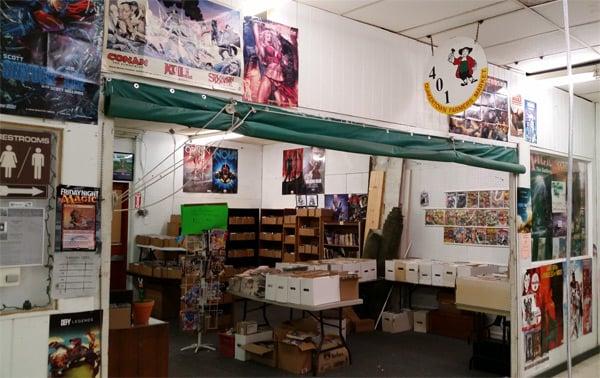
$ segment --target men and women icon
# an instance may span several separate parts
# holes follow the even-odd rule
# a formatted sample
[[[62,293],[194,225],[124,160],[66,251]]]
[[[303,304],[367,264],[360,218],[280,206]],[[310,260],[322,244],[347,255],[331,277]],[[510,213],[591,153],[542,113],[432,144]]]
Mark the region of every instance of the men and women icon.
[[[12,178],[12,170],[17,168],[18,160],[16,153],[13,151],[13,147],[10,145],[6,145],[4,150],[0,156],[0,166],[4,171],[4,178],[8,179]],[[45,164],[45,156],[41,152],[41,148],[37,147],[32,155],[31,164],[33,168],[33,180],[42,180],[42,171]]]

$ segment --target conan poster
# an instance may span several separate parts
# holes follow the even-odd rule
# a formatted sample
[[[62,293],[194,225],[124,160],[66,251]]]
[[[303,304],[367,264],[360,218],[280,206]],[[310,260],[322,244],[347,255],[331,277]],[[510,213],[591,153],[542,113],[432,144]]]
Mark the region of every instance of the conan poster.
[[[522,309],[523,325],[522,330],[524,334],[526,370],[548,360],[549,351],[562,345],[564,336],[563,321],[563,298],[564,286],[563,263],[557,263],[527,270],[523,278],[522,301]]]
[[[298,30],[285,25],[253,17],[245,17],[243,26],[244,42],[244,65],[243,100],[258,103],[287,107],[298,107],[298,78],[299,66],[298,43]]]
[[[570,297],[571,312],[570,327],[569,333],[571,338],[574,339],[592,332],[593,317],[592,314],[592,259],[588,259],[571,261],[569,268],[568,283],[568,290]]]
[[[283,150],[282,190],[282,194],[303,194],[303,158],[304,148],[298,148],[296,149]]]
[[[0,49],[1,53],[0,112],[13,115],[37,117],[83,123],[97,123],[104,7],[104,0],[0,0],[0,22],[1,28]]]
[[[48,355],[48,378],[68,377],[91,378],[101,377],[101,344],[102,310],[74,313],[68,313],[51,315],[49,322]]]
[[[213,162],[212,166],[213,172],[212,178],[213,188],[213,192],[224,193],[237,193],[238,185],[238,152],[236,149],[222,148],[215,148],[213,152]]]
[[[100,248],[100,223],[99,188],[60,185],[57,190],[56,233],[55,249],[58,251],[93,251]]]
[[[234,149],[188,144],[184,146],[183,171],[183,191],[191,193],[237,193],[238,181],[238,151]]]
[[[185,84],[239,93],[241,92],[241,22],[239,12],[208,0],[187,0],[183,1],[167,0],[108,0],[106,14],[106,43],[104,53],[104,63],[109,70]]]

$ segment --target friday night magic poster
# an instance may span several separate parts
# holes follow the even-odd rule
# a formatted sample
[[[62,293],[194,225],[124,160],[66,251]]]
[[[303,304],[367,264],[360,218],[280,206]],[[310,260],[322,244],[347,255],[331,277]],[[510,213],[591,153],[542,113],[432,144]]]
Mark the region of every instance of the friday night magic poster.
[[[0,73],[0,113],[37,117],[84,123],[96,123],[100,90],[101,51],[103,31],[104,0],[0,0],[0,49],[2,56]]]
[[[193,193],[228,193],[232,194],[237,193],[238,187],[238,150],[234,149],[187,144],[184,148],[183,169],[183,191]]]
[[[55,248],[56,251],[93,251],[100,250],[101,246],[100,223],[100,188],[75,186],[60,185],[57,189],[56,228],[55,237],[56,235]]]

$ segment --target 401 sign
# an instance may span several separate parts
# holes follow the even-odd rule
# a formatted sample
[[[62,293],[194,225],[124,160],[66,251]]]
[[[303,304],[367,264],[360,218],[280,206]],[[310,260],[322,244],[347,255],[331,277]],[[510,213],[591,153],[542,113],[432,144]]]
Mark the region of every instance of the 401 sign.
[[[471,39],[464,37],[458,37],[446,41],[437,48],[428,68],[428,73],[424,85],[427,99],[433,108],[442,113],[449,114],[454,114],[462,112],[475,103],[484,90],[488,75],[487,59],[481,46]]]

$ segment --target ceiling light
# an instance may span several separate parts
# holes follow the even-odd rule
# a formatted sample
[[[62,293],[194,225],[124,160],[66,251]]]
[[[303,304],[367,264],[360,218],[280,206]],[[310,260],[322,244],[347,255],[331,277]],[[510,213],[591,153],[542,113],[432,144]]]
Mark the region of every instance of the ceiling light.
[[[569,76],[558,76],[537,81],[539,84],[548,87],[557,87],[567,85],[570,83]],[[573,84],[581,83],[595,80],[598,78],[595,74],[595,72],[587,72],[583,73],[574,74],[570,77]]]
[[[220,133],[216,135],[203,136],[201,135],[195,136],[191,136],[189,140],[193,140],[196,144],[205,145],[210,143],[224,141],[222,140],[227,140],[238,139],[244,136],[238,133],[230,132],[228,133]]]

